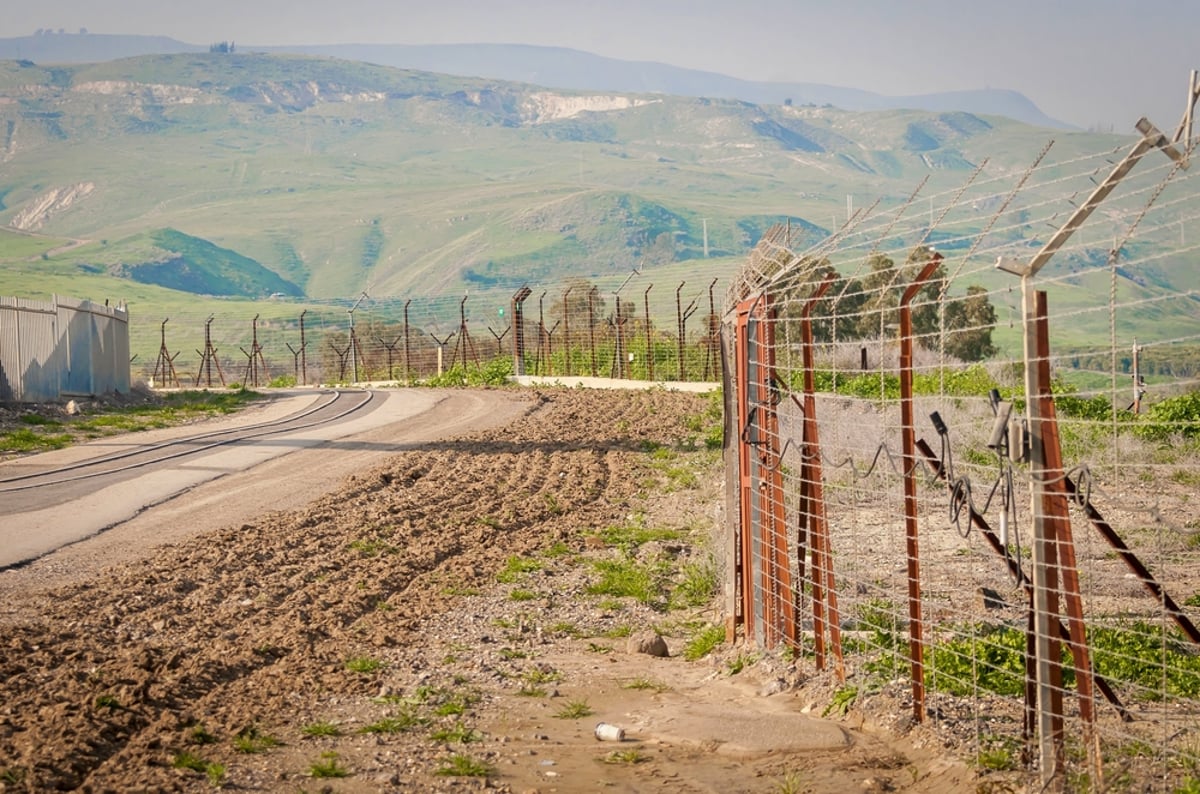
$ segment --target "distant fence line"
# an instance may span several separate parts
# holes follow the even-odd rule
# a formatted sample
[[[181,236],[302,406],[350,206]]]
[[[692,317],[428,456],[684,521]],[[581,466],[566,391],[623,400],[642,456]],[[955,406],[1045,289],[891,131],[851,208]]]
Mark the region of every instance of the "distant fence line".
[[[11,402],[55,401],[65,396],[87,396],[110,392],[124,392],[130,389],[130,354],[128,314],[125,310],[56,295],[50,302],[0,297],[0,401]]]
[[[576,278],[509,291],[492,291],[461,296],[381,297],[304,309],[287,318],[276,301],[269,306],[273,317],[248,316],[255,306],[249,303],[239,319],[227,314],[174,316],[152,324],[141,318],[134,318],[134,371],[140,379],[159,387],[216,387],[237,383],[253,388],[293,377],[297,384],[425,380],[443,373],[488,369],[548,377],[595,376],[654,381],[715,381],[720,369],[716,305],[725,287],[710,266],[701,277],[656,286],[647,271],[631,273],[615,286]]]

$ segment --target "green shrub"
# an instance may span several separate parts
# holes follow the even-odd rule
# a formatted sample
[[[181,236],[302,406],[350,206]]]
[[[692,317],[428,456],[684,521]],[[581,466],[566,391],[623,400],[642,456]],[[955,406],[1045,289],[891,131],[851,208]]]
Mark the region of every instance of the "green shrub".
[[[1200,438],[1200,390],[1179,396],[1165,399],[1151,406],[1136,428],[1137,434],[1145,439],[1157,441],[1164,441],[1176,435],[1191,439]]]

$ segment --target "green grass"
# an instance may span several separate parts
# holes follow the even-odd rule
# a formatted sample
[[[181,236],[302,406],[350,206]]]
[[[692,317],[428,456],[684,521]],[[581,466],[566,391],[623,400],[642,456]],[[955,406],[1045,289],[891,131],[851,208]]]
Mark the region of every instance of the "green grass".
[[[670,605],[674,608],[687,608],[707,606],[717,596],[719,585],[715,564],[710,558],[699,562],[686,562],[681,566],[677,581],[671,592]]]
[[[237,752],[245,754],[254,754],[264,752],[281,744],[279,740],[272,736],[262,732],[255,726],[250,726],[241,730],[232,739],[233,748]]]
[[[540,561],[535,559],[515,556],[509,556],[501,570],[496,575],[497,581],[503,583],[513,583],[519,581],[527,574],[542,569],[543,565]]]
[[[616,547],[629,554],[634,553],[641,545],[654,541],[664,542],[680,540],[684,535],[681,530],[661,527],[649,527],[639,521],[618,525],[611,525],[601,530],[598,534],[605,544]]]
[[[0,453],[7,452],[25,454],[65,448],[80,438],[89,438],[176,425],[198,417],[227,414],[236,411],[261,398],[261,394],[246,389],[226,392],[185,391],[166,394],[156,404],[109,407],[98,412],[54,419],[34,414],[27,414],[20,420],[27,426],[0,435]]]
[[[211,785],[218,788],[223,784],[227,771],[225,765],[214,762],[210,762],[195,754],[187,751],[183,751],[174,755],[171,762],[172,768],[194,771],[205,775]]]
[[[706,656],[725,642],[726,633],[724,626],[714,625],[707,625],[696,632],[686,644],[682,654],[687,661],[695,661]]]
[[[454,754],[439,765],[435,770],[435,775],[453,777],[489,777],[493,772],[492,767],[484,762],[464,754]]]
[[[662,682],[642,677],[638,677],[622,684],[622,688],[640,691],[651,691],[659,694],[670,690],[670,686]]]
[[[310,764],[308,771],[309,776],[320,779],[348,777],[351,773],[349,769],[340,762],[338,754],[332,751],[328,751],[321,754],[320,758]]]
[[[436,728],[429,733],[431,740],[441,743],[459,743],[464,744],[478,741],[482,739],[482,735],[462,722],[456,722],[452,725]]]
[[[664,586],[669,574],[669,564],[662,562],[641,562],[626,558],[614,559],[605,559],[592,561],[591,566],[599,575],[598,579],[586,587],[586,592],[593,595],[610,596],[618,598],[628,597],[648,606],[660,606],[664,600]]]
[[[301,733],[306,736],[311,737],[335,737],[341,735],[341,730],[339,726],[334,723],[326,721],[319,721],[305,725],[301,729]]]
[[[347,660],[345,664],[345,668],[352,672],[363,674],[370,674],[378,671],[383,668],[384,664],[381,660],[370,657],[354,657]]]
[[[579,719],[593,715],[594,711],[586,701],[582,700],[571,700],[562,706],[554,715],[556,718],[565,719]]]
[[[25,428],[5,433],[0,433],[0,453],[32,453],[65,448],[71,444],[74,436],[64,433],[48,434]]]
[[[420,714],[418,710],[410,705],[399,709],[392,715],[380,719],[361,728],[359,732],[365,734],[394,734],[405,733],[425,727],[431,722],[429,718]]]

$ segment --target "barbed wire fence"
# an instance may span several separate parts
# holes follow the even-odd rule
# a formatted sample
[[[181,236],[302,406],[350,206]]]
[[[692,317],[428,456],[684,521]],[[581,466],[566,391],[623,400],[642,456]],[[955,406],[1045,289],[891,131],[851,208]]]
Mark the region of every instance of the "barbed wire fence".
[[[733,544],[727,581],[728,634],[767,649],[785,648],[811,667],[832,708],[858,707],[898,726],[928,730],[973,758],[982,774],[1021,781],[1033,789],[1190,791],[1200,788],[1200,524],[1194,502],[1200,469],[1200,395],[1200,292],[1171,290],[1169,273],[1194,272],[1200,214],[1189,116],[1198,92],[1193,76],[1188,113],[1173,137],[1140,122],[1137,144],[1057,159],[1052,140],[1024,170],[980,164],[953,190],[926,196],[924,181],[904,200],[861,208],[827,241],[794,251],[784,225],[769,231],[731,282],[723,306],[729,495]],[[996,356],[993,331],[1022,335],[1021,355]],[[1151,358],[1157,378],[1143,380]]]
[[[255,388],[285,381],[300,384],[383,382],[409,383],[447,375],[462,377],[489,370],[503,374],[507,370],[554,379],[572,376],[608,377],[650,381],[719,381],[718,313],[730,269],[728,262],[697,260],[663,275],[648,267],[622,273],[447,294],[396,296],[364,293],[354,299],[306,300],[302,307],[280,301],[234,304],[227,313],[178,312],[170,317],[144,317],[131,308],[131,345],[135,378],[160,387],[219,387],[237,384]],[[514,319],[519,292],[521,337],[519,362]]]

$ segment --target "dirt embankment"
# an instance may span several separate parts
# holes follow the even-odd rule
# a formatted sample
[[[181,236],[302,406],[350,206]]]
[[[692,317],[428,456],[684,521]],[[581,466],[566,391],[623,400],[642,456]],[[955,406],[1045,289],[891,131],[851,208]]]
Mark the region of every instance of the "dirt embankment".
[[[859,733],[823,724],[808,752],[764,752],[696,725],[724,712],[754,722],[803,719],[786,693],[801,675],[789,662],[764,660],[755,666],[779,696],[767,698],[743,666],[742,651],[728,647],[702,662],[683,662],[678,653],[700,626],[720,619],[709,607],[680,607],[673,595],[706,559],[720,488],[718,461],[698,443],[695,421],[705,398],[661,391],[605,393],[564,390],[539,394],[531,411],[512,425],[396,455],[300,511],[274,514],[157,551],[69,586],[31,591],[0,581],[0,792],[85,791],[387,791],[738,791],[955,790],[966,783],[962,770]],[[658,577],[648,600],[595,592],[602,573],[627,562]],[[625,635],[653,627],[666,634],[671,658],[626,653]],[[601,718],[627,727],[626,743],[597,743],[590,732]],[[637,539],[638,527],[671,531],[650,542]],[[794,745],[795,735],[780,736],[777,749]]]

